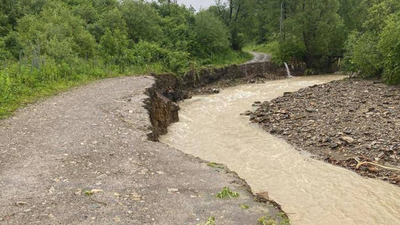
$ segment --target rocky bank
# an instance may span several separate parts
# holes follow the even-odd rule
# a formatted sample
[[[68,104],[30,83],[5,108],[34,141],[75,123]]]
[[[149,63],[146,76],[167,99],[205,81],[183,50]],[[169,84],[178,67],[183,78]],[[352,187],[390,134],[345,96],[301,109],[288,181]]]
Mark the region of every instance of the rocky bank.
[[[267,131],[285,139],[299,149],[311,152],[315,157],[326,161],[355,171],[361,175],[381,179],[400,186],[400,142],[399,138],[400,128],[400,87],[387,86],[378,81],[371,81],[351,79],[336,81],[322,85],[317,85],[306,88],[293,93],[286,93],[282,96],[269,102],[256,102],[255,106],[259,108],[253,113],[248,113],[252,122],[258,123]]]

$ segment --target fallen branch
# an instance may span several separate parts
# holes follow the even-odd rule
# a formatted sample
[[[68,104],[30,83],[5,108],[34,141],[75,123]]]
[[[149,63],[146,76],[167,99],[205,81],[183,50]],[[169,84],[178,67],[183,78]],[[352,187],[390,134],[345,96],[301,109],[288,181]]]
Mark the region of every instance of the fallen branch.
[[[358,164],[357,163],[356,169],[358,169],[363,165],[367,165],[367,164],[376,166],[389,170],[400,171],[400,168],[392,167],[388,166],[384,166],[376,163],[370,162],[362,162],[358,159],[360,158],[354,158]]]

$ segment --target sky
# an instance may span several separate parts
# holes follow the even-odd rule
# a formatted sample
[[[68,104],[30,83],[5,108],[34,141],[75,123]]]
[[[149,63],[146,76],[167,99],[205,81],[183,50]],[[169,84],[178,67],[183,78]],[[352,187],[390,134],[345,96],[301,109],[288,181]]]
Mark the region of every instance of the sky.
[[[178,4],[183,4],[188,6],[192,5],[197,11],[201,8],[203,9],[207,9],[210,6],[215,4],[215,0],[178,0]]]

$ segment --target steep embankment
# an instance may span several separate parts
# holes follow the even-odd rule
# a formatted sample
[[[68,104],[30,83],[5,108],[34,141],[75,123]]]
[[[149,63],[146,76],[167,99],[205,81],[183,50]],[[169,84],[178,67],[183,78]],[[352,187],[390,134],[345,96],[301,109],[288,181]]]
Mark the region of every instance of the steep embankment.
[[[286,70],[269,61],[264,61],[269,59],[267,54],[259,53],[255,55],[256,62],[253,60],[245,64],[228,66],[223,68],[206,68],[199,71],[190,71],[179,79],[175,76],[171,74],[157,75],[153,75],[156,81],[155,85],[147,90],[148,94],[152,100],[147,103],[147,109],[149,110],[153,133],[149,134],[150,140],[157,140],[160,135],[167,133],[167,128],[170,124],[178,121],[179,117],[178,113],[179,107],[176,102],[189,98],[193,95],[198,94],[208,94],[219,93],[219,88],[224,87],[234,86],[239,84],[248,83],[264,82],[270,80],[284,79],[286,75]]]
[[[400,144],[399,140],[400,126],[400,88],[386,85],[379,82],[360,80],[345,80],[337,81],[327,84],[309,87],[293,93],[288,93],[270,102],[262,103],[257,111],[251,116],[251,120],[261,124],[266,130],[283,138],[300,149],[306,150],[316,155],[320,158],[330,163],[354,170],[361,175],[385,180],[400,186]]]

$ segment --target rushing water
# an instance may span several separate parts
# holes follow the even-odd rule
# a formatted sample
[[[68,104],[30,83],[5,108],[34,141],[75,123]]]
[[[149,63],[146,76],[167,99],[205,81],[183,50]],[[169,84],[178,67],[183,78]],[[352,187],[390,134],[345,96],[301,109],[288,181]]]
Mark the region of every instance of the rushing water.
[[[327,225],[365,225],[369,224],[380,225],[400,225],[400,188],[394,186],[379,180],[362,178],[354,172],[312,159],[308,156],[297,151],[290,145],[283,140],[275,137],[262,130],[257,124],[249,124],[249,118],[239,114],[250,109],[253,102],[273,99],[288,91],[294,91],[310,85],[323,83],[342,78],[338,76],[319,76],[317,77],[298,77],[285,80],[268,82],[264,84],[245,85],[226,89],[219,95],[199,96],[181,103],[180,122],[171,125],[168,134],[162,137],[161,141],[188,153],[206,160],[225,164],[246,180],[255,193],[268,191],[270,197],[279,203],[288,214],[293,224]]]

